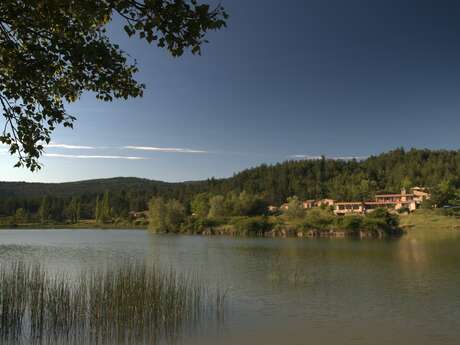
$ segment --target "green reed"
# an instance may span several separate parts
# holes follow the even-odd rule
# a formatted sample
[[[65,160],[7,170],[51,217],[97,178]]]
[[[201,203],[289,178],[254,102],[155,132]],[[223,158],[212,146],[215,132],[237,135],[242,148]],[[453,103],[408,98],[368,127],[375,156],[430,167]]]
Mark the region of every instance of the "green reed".
[[[181,275],[171,270],[165,272],[153,266],[135,262],[128,262],[115,269],[95,270],[84,270],[76,278],[63,274],[49,274],[41,264],[32,264],[21,262],[0,265],[0,343],[36,343],[63,344],[154,344],[164,339],[173,339],[186,327],[195,328],[198,322],[211,319],[218,320],[222,318],[226,294],[219,291],[211,294],[196,277]]]

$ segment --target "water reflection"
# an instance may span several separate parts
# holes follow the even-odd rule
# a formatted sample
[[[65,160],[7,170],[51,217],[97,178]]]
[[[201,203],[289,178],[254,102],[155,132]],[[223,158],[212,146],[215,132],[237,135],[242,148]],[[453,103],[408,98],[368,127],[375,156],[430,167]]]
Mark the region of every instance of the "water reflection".
[[[83,267],[94,267],[104,265],[115,267],[125,258],[136,258],[168,268],[173,267],[180,272],[194,272],[211,287],[220,286],[230,290],[229,306],[224,328],[217,329],[211,325],[204,325],[192,333],[184,343],[201,342],[214,336],[226,339],[242,336],[248,340],[265,335],[272,340],[289,336],[293,343],[311,343],[372,344],[457,344],[460,331],[460,233],[450,233],[440,236],[410,234],[397,240],[302,239],[243,239],[223,237],[165,236],[151,235],[142,231],[15,231],[0,232],[0,261],[21,258],[45,262],[51,269],[79,270]]]

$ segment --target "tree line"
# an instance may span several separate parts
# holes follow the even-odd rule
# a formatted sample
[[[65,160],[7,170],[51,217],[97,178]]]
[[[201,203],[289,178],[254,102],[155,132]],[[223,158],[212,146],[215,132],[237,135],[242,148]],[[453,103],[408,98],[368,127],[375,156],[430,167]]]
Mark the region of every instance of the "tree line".
[[[45,197],[48,203],[46,216],[55,222],[76,220],[71,210],[78,209],[78,219],[129,219],[130,211],[147,211],[149,202],[153,198],[160,198],[166,202],[175,200],[181,204],[186,214],[233,214],[246,215],[263,214],[262,209],[268,205],[280,205],[290,197],[296,196],[300,199],[318,199],[327,197],[339,200],[369,200],[378,192],[397,192],[403,187],[421,186],[429,188],[433,195],[432,202],[438,206],[455,205],[460,198],[460,151],[405,150],[401,148],[362,160],[336,160],[324,158],[312,160],[289,161],[272,165],[264,165],[243,171],[227,179],[210,179],[202,181],[179,183],[170,183],[132,178],[120,178],[57,184],[13,183],[0,182],[0,218],[26,215],[34,219],[40,218],[40,211]],[[108,193],[109,205],[102,206]]]

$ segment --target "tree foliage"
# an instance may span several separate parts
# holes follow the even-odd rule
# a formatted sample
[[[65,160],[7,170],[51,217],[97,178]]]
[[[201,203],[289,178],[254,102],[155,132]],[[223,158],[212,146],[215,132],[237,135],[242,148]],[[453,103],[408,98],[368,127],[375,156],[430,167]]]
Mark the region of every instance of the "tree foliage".
[[[194,215],[200,218],[205,218],[208,216],[210,208],[209,199],[209,195],[206,193],[200,193],[195,196],[191,202],[191,210],[193,214]]]
[[[283,209],[283,213],[287,218],[292,219],[297,219],[302,218],[305,214],[305,210],[303,207],[302,203],[297,196],[292,196],[294,197],[288,197],[287,199],[287,203]]]
[[[399,219],[398,215],[390,213],[387,209],[383,208],[378,208],[365,215],[363,222],[363,228],[372,231],[377,231],[390,232],[394,229],[399,227]]]
[[[155,232],[179,232],[180,228],[184,221],[186,216],[185,208],[180,202],[176,200],[172,200],[166,201],[162,198],[153,198],[149,203],[149,208],[148,212],[149,224],[150,229]]]
[[[80,219],[80,212],[81,206],[79,198],[73,197],[67,207],[67,211],[66,214],[68,220],[72,223],[78,223]]]
[[[329,210],[319,208],[315,208],[308,211],[305,216],[304,225],[305,227],[310,228],[321,230],[326,230],[332,228],[336,219],[333,213]]]
[[[48,196],[44,196],[42,200],[42,202],[39,209],[39,215],[40,221],[41,223],[45,223],[50,219],[51,215],[50,203],[49,198]]]
[[[301,161],[290,161],[269,166],[265,165],[241,172],[228,179],[211,179],[203,181],[183,183],[170,183],[132,178],[119,178],[56,184],[9,182],[0,182],[0,217],[13,216],[18,208],[23,208],[30,217],[38,217],[38,212],[44,195],[48,195],[51,219],[55,221],[65,218],[65,209],[74,197],[79,198],[81,219],[91,219],[98,218],[95,211],[98,198],[108,191],[110,195],[110,211],[113,218],[127,219],[129,211],[143,211],[147,209],[149,200],[153,197],[161,197],[166,200],[176,199],[188,210],[202,218],[210,215],[211,204],[214,204],[212,214],[222,216],[263,214],[267,204],[280,206],[290,196],[297,195],[299,201],[307,199],[319,199],[321,194],[340,201],[372,199],[377,192],[397,192],[411,180],[412,186],[428,187],[432,194],[432,199],[424,203],[428,207],[460,204],[460,151],[400,150],[399,149],[360,161],[315,160]],[[324,165],[323,173],[319,174],[321,164]]]
[[[246,216],[261,215],[267,212],[267,203],[258,195],[251,194],[244,191],[240,192],[242,193],[230,192],[225,195],[215,195],[209,199],[209,207],[208,218],[216,218],[234,216]]]
[[[227,17],[222,5],[212,8],[206,4],[200,4],[194,0],[3,0],[0,3],[0,104],[5,122],[3,131],[0,135],[0,142],[8,145],[10,153],[19,157],[16,166],[25,166],[33,171],[40,168],[38,160],[46,144],[50,142],[53,130],[59,125],[72,128],[75,117],[67,113],[64,104],[74,102],[86,91],[94,93],[98,99],[105,101],[116,99],[142,96],[145,86],[133,78],[138,69],[135,62],[129,60],[128,55],[109,39],[106,30],[107,25],[118,15],[124,23],[124,29],[129,36],[136,36],[167,50],[174,56],[180,56],[189,48],[193,54],[199,54],[207,32],[224,27]]]
[[[212,218],[217,218],[224,217],[228,215],[228,212],[226,208],[225,200],[224,196],[220,195],[217,195],[212,197],[209,201],[209,206],[210,204],[209,211],[209,217]]]

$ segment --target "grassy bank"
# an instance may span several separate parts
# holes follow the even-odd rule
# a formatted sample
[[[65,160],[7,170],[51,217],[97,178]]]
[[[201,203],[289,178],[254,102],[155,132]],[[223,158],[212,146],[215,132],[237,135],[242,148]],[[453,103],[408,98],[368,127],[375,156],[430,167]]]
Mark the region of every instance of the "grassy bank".
[[[162,227],[160,222],[150,229],[155,232],[174,232],[194,234],[211,235],[254,236],[277,237],[344,237],[348,236],[363,237],[381,237],[402,235],[402,231],[399,226],[399,217],[389,212],[385,209],[376,209],[371,213],[364,215],[337,216],[329,209],[316,208],[293,215],[284,214],[269,216],[235,216],[231,217],[207,218],[193,216],[184,218],[173,227]]]
[[[365,222],[365,218],[360,216],[335,217],[329,213],[320,211],[311,213],[305,217],[294,219],[288,217],[278,216],[226,217],[215,219],[203,219],[191,217],[177,228],[179,233],[212,235],[214,234],[248,236],[266,235],[271,236],[306,236],[314,233],[319,236],[332,230],[341,235],[357,234],[361,230],[365,230],[370,227],[369,221]],[[448,215],[442,210],[426,210],[420,209],[410,214],[399,216],[399,227],[409,233],[420,232],[437,232],[460,231],[460,218],[453,215]],[[148,225],[125,221],[103,224],[98,223],[94,220],[82,220],[77,223],[38,223],[0,224],[0,229],[147,229]],[[373,226],[375,227],[375,220]]]
[[[409,232],[433,232],[460,231],[460,217],[453,215],[447,215],[445,211],[441,209],[427,210],[420,209],[408,215],[404,215],[400,217],[400,224],[402,228]]]

